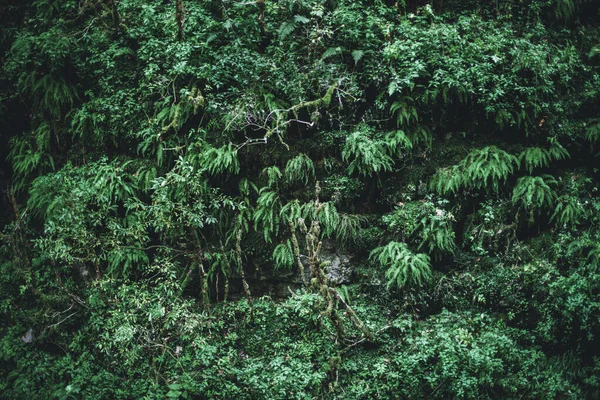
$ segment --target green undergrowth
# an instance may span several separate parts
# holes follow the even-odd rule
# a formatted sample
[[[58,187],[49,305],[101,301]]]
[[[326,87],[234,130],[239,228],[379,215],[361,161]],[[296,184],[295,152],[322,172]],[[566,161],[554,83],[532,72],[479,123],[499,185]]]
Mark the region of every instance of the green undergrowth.
[[[209,0],[7,0],[0,4],[0,311],[0,397],[10,399],[563,399],[600,398],[600,152],[600,9],[592,0],[405,0],[397,1],[303,0],[251,1]]]

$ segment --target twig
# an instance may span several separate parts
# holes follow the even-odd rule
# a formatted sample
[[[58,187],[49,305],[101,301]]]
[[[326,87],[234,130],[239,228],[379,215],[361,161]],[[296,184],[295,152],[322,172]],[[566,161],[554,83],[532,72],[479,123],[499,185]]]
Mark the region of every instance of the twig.
[[[365,335],[365,337],[363,337],[359,340],[349,345],[345,348],[341,350],[340,351],[339,353],[340,355],[344,353],[354,347],[366,341],[368,339]],[[376,335],[392,327],[390,326],[392,325],[388,325],[375,332],[375,336]]]
[[[52,328],[59,325],[76,314],[77,314],[77,311],[74,312],[62,320],[54,324],[48,326],[48,328]]]

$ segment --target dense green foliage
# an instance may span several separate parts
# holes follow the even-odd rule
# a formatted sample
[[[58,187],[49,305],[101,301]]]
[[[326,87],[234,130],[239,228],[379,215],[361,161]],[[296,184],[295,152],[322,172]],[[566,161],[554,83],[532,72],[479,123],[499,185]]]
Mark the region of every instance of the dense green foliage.
[[[0,147],[4,150],[0,164],[0,397],[8,399],[163,399],[369,399],[373,398],[556,399],[600,398],[600,7],[593,0],[405,0],[395,1],[306,0],[250,1],[210,0],[7,0],[0,5]]]

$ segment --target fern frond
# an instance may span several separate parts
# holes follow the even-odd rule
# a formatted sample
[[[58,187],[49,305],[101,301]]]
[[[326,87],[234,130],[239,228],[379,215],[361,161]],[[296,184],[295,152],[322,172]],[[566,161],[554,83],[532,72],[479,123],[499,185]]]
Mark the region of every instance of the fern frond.
[[[62,77],[52,73],[40,74],[32,72],[22,76],[18,83],[18,87],[21,93],[24,93],[32,97],[34,104],[49,114],[54,118],[60,118],[64,110],[70,108],[77,97],[77,91],[75,87],[71,85]]]
[[[268,180],[268,186],[272,188],[277,188],[281,178],[283,174],[282,173],[280,169],[276,166],[271,166],[264,168],[261,173],[261,175],[266,175]]]
[[[397,130],[387,134],[385,140],[386,138],[386,143],[390,150],[390,153],[397,156],[401,156],[403,151],[409,151],[413,148],[413,144],[410,138],[406,134],[403,130]]]
[[[44,175],[39,177],[34,180],[28,194],[29,196],[27,203],[28,208],[31,210],[32,214],[46,218],[51,210],[52,204],[56,202],[58,198],[56,190],[60,185],[61,177],[54,174]]]
[[[548,149],[548,152],[551,158],[556,161],[565,159],[570,158],[570,154],[558,141],[555,137],[549,137],[548,141],[550,145]]]
[[[575,10],[575,4],[574,0],[555,0],[553,5],[555,15],[557,18],[566,19],[570,18],[574,14]]]
[[[520,164],[531,174],[535,168],[546,167],[550,166],[551,162],[568,158],[570,157],[567,150],[555,140],[554,140],[548,149],[537,147],[528,148],[520,154],[519,159]]]
[[[430,189],[435,192],[442,195],[446,195],[450,193],[455,193],[463,186],[463,174],[461,168],[457,165],[451,167],[439,169],[432,178],[430,184]]]
[[[513,173],[516,166],[518,166],[518,159],[514,156],[494,146],[489,146],[482,149],[473,151],[461,162],[464,172],[464,184],[471,187],[488,190],[490,186],[496,193],[499,189],[501,183],[506,181],[509,175]]]
[[[590,142],[592,145],[596,143],[600,138],[600,120],[598,119],[594,119],[588,123],[585,135],[586,140]]]
[[[533,211],[552,207],[555,199],[556,199],[556,193],[549,185],[555,186],[558,182],[551,175],[544,175],[542,176],[527,176],[519,178],[516,185],[513,190],[512,202],[516,205],[519,204],[527,210]]]
[[[321,57],[321,60],[325,60],[325,59],[335,55],[341,55],[342,53],[342,48],[340,47],[330,47],[325,51]]]
[[[352,57],[355,63],[355,65],[362,59],[365,53],[364,51],[360,50],[355,50],[351,52],[352,56]]]
[[[157,176],[157,169],[150,165],[143,165],[132,175],[136,178],[135,183],[137,187],[146,192],[148,192],[152,188],[154,184],[154,180]]]
[[[310,179],[314,179],[315,173],[314,166],[312,161],[309,157],[302,153],[297,156],[291,159],[286,163],[285,172],[286,182],[290,184],[298,182],[307,185]]]
[[[284,39],[288,36],[295,30],[296,26],[296,25],[295,21],[284,21],[280,26],[278,30],[277,31],[279,35],[280,40]]]
[[[26,135],[13,137],[10,142],[10,151],[8,157],[11,162],[15,177],[13,186],[17,192],[24,188],[27,181],[36,173],[44,172],[49,169],[54,169],[54,161],[50,152],[50,147],[51,129],[49,124],[45,122],[40,124],[36,130]]]
[[[397,234],[401,234],[409,243],[418,243],[418,250],[425,247],[430,255],[438,257],[444,254],[453,254],[456,248],[455,241],[455,233],[453,227],[454,215],[443,208],[447,201],[440,201],[436,203],[427,200],[425,201],[412,201],[397,207],[394,213],[383,216],[383,221],[391,231]]]
[[[149,259],[146,252],[137,249],[117,247],[106,253],[105,260],[108,264],[106,272],[113,277],[126,277],[131,270],[136,266],[142,264],[149,264]]]
[[[267,243],[271,242],[273,234],[277,235],[279,231],[280,218],[279,215],[280,202],[278,194],[268,187],[264,187],[259,191],[259,195],[254,213],[252,218],[254,222],[254,229],[258,231],[258,227],[262,227],[264,239]]]
[[[250,189],[251,189],[256,193],[258,193],[258,189],[256,185],[251,181],[246,178],[242,178],[238,186],[240,194],[244,196],[249,196],[250,194]]]
[[[350,303],[350,298],[348,288],[346,285],[343,285],[336,288],[342,300],[346,303]]]
[[[295,262],[294,254],[293,252],[291,243],[288,238],[285,243],[278,244],[275,248],[272,256],[276,269],[284,268],[287,269],[291,269]]]
[[[380,266],[387,268],[386,275],[388,279],[388,288],[394,284],[401,288],[410,285],[419,285],[431,279],[432,275],[429,256],[425,254],[415,254],[409,250],[405,243],[395,242],[390,242],[385,246],[374,249],[370,254],[369,259],[377,261]]]
[[[347,137],[345,145],[342,154],[342,159],[347,162],[350,161],[348,168],[348,173],[351,174],[356,171],[365,176],[384,171],[391,171],[393,164],[393,160],[387,153],[385,143],[379,140],[372,139],[369,128],[365,126],[361,126],[360,128]]]
[[[579,199],[573,196],[564,195],[557,199],[555,208],[550,220],[555,222],[558,226],[572,226],[578,224],[584,215],[584,208]]]
[[[413,104],[413,99],[408,96],[403,96],[400,100],[396,101],[392,104],[390,108],[390,112],[392,115],[396,114],[396,118],[397,126],[399,127],[408,125],[412,122],[418,122],[419,117],[418,116],[417,108]]]
[[[204,168],[212,175],[217,175],[226,172],[237,174],[240,170],[240,166],[237,154],[237,149],[231,143],[218,148],[209,147],[203,154],[201,158]]]
[[[422,225],[421,235],[422,239],[418,247],[419,250],[426,245],[430,254],[437,251],[453,255],[456,249],[455,238],[455,233],[451,225],[445,220],[433,217],[435,218],[424,218]]]
[[[295,199],[295,200],[289,202],[282,207],[280,213],[281,220],[285,223],[291,220],[295,223],[299,218],[304,218],[303,206],[300,205],[299,200]]]
[[[550,158],[548,153],[546,149],[541,148],[537,147],[531,147],[522,152],[520,156],[519,155],[519,160],[529,173],[532,173],[535,168],[541,167],[545,167],[549,166],[550,162]]]
[[[411,129],[409,135],[411,142],[415,145],[421,145],[430,148],[432,147],[433,136],[430,130],[424,125],[419,124],[415,127]]]
[[[460,188],[472,188],[498,192],[501,184],[505,182],[519,164],[518,158],[494,146],[489,146],[482,149],[477,149],[472,151],[457,165],[450,168],[439,170],[434,176],[430,185],[433,190],[440,194],[444,195],[450,192],[456,193]]]
[[[325,237],[331,237],[334,233],[338,225],[340,218],[337,210],[335,206],[332,202],[326,202],[322,203],[322,207],[319,212],[318,217],[320,223],[322,228],[323,233]]]
[[[589,265],[594,267],[597,268],[600,263],[600,243],[595,243],[595,244],[589,252],[588,251],[587,257],[587,261]]]
[[[218,272],[225,276],[230,276],[232,271],[232,264],[234,264],[234,257],[232,257],[231,252],[227,252],[223,250],[222,252],[209,252],[205,253],[206,260],[210,265],[208,276],[209,280],[214,280]]]
[[[367,218],[363,216],[359,215],[355,215],[343,213],[339,213],[339,219],[338,224],[335,230],[335,238],[343,247],[355,241],[359,234],[363,224],[365,224]]]
[[[294,17],[294,21],[300,23],[305,24],[311,21],[310,20],[310,19],[304,16],[300,15],[295,15]]]

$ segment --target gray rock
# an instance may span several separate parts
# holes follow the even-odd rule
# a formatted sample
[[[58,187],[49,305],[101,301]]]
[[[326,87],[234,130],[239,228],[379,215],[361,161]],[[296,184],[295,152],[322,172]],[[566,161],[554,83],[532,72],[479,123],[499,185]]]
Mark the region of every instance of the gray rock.
[[[349,283],[352,273],[352,269],[351,264],[352,256],[344,253],[335,248],[333,242],[324,239],[320,255],[321,260],[327,263],[326,270],[326,275],[332,284],[337,285],[345,283]]]
[[[326,273],[327,277],[331,283],[337,285],[350,282],[352,271],[350,264],[351,257],[347,255],[341,254],[335,254],[332,259],[326,261],[329,261]]]
[[[320,260],[325,264],[325,273],[331,284],[338,285],[350,282],[350,278],[352,273],[351,262],[352,256],[341,252],[337,250],[332,242],[328,240],[323,240],[323,244],[319,256]],[[307,281],[311,280],[308,258],[306,255],[300,255],[301,261],[304,266]],[[298,283],[302,283],[299,274],[297,274],[297,278]]]
[[[21,338],[21,340],[25,343],[31,343],[35,340],[35,336],[34,332],[32,328],[30,328]]]

